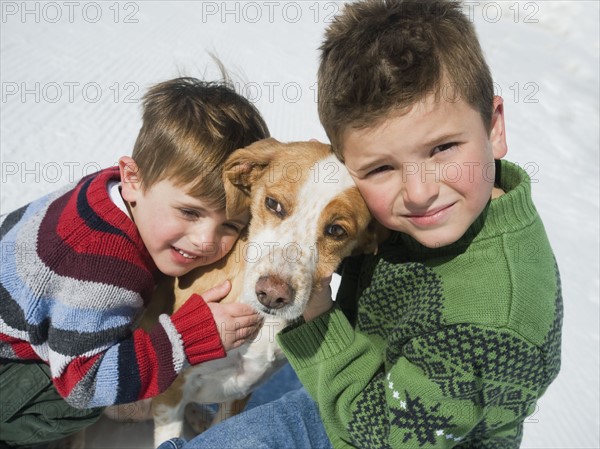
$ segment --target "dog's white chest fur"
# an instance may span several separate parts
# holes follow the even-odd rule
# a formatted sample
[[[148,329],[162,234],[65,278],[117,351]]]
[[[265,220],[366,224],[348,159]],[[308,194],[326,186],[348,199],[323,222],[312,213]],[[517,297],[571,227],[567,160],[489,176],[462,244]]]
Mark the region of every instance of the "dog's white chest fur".
[[[251,342],[229,352],[225,358],[192,367],[185,372],[186,379],[193,380],[186,383],[184,395],[187,401],[195,401],[201,403],[217,403],[244,398],[285,363],[285,358],[275,339],[275,335],[287,325],[287,321],[274,317],[266,320],[258,335]]]

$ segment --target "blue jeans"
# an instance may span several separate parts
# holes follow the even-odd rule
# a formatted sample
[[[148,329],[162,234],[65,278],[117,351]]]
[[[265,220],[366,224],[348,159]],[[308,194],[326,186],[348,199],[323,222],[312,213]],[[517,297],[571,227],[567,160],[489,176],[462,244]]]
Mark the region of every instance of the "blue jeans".
[[[303,387],[291,391],[274,401],[257,406],[238,415],[228,419],[204,432],[187,443],[181,439],[172,439],[161,444],[158,449],[313,449],[333,449],[325,431],[316,404]]]

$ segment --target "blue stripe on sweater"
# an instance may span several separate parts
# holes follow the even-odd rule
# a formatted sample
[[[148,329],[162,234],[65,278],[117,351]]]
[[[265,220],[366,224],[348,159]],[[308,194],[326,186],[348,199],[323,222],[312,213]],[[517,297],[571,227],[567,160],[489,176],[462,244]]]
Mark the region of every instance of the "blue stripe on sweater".
[[[103,357],[100,365],[96,374],[96,378],[94,395],[88,406],[93,407],[107,406],[116,403],[117,393],[118,388],[116,388],[118,377],[118,362],[119,346],[114,346],[107,350]]]
[[[101,332],[110,329],[124,327],[132,324],[137,315],[141,313],[140,309],[131,307],[124,306],[107,310],[89,309],[77,308],[61,303],[54,301],[48,300],[47,303],[53,302],[54,306],[52,312],[52,327],[72,331],[95,333]]]
[[[37,325],[41,323],[47,315],[48,312],[36,313],[36,307],[31,307],[40,299],[35,292],[30,289],[26,279],[21,279],[17,272],[17,263],[22,264],[28,263],[28,258],[32,258],[31,262],[34,263],[33,258],[37,259],[35,248],[35,244],[30,240],[25,240],[23,243],[18,240],[21,222],[27,222],[31,216],[46,208],[49,202],[55,199],[56,195],[49,195],[33,202],[28,205],[19,222],[8,231],[3,237],[1,242],[2,254],[2,269],[0,273],[0,282],[6,291],[10,296],[19,306],[24,311],[31,311],[25,318],[28,324]]]

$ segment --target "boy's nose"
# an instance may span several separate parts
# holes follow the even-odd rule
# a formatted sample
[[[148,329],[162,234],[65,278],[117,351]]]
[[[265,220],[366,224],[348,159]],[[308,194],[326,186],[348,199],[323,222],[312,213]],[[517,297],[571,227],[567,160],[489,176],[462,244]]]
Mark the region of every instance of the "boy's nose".
[[[423,166],[418,170],[412,173],[404,174],[402,192],[402,196],[405,204],[416,206],[420,208],[429,206],[438,195],[440,182],[439,174],[433,167],[428,169]]]
[[[218,238],[218,231],[215,226],[207,225],[204,225],[197,227],[191,235],[190,238],[191,243],[198,248],[204,253],[210,253],[216,251],[219,245]]]

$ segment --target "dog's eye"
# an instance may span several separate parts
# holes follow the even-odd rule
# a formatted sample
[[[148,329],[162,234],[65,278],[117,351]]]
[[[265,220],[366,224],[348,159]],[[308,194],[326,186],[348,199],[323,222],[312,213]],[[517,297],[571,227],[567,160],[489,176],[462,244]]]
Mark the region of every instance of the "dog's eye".
[[[265,200],[265,206],[270,210],[276,214],[281,217],[284,217],[286,213],[281,203],[270,197],[266,197]]]
[[[328,235],[336,239],[340,239],[346,236],[347,234],[346,230],[341,226],[337,224],[331,224],[326,227],[325,232]]]

